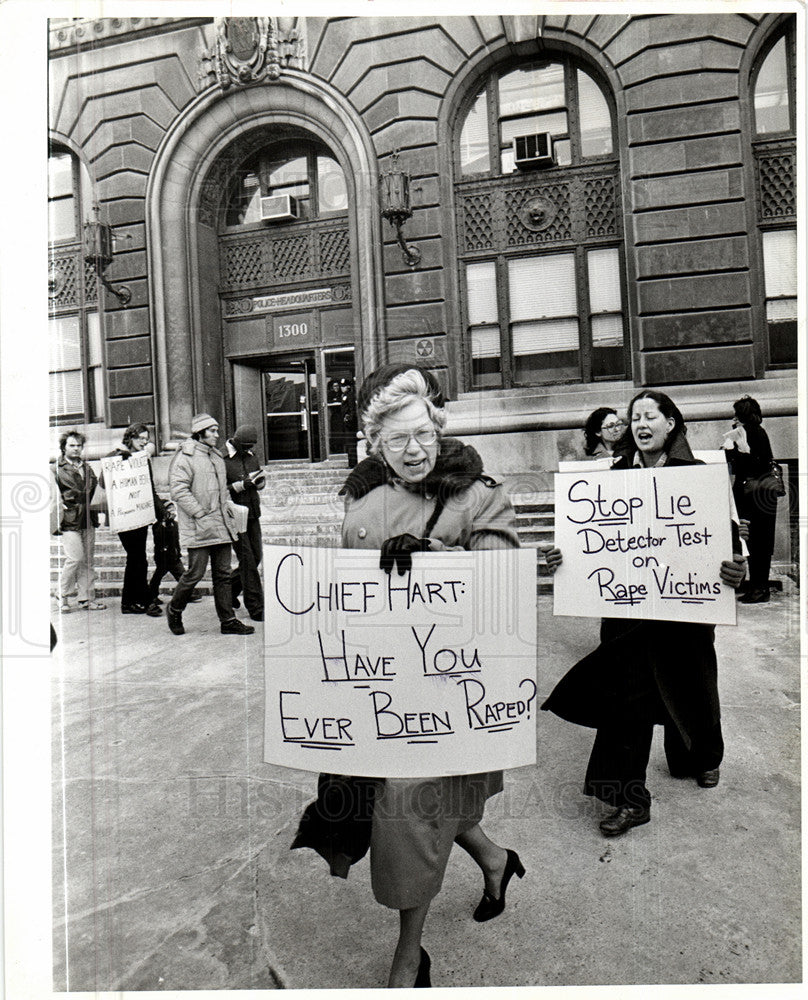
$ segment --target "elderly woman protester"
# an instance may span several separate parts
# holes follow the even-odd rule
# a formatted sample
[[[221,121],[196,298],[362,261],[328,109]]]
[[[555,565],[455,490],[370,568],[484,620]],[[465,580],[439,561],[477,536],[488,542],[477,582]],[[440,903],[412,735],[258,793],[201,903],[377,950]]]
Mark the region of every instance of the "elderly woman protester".
[[[148,525],[119,532],[118,537],[126,552],[126,559],[121,598],[121,613],[126,614],[146,614],[155,618],[163,614],[160,606],[155,600],[151,600],[147,578],[148,566],[146,549]],[[156,520],[161,520],[163,515],[163,505],[154,487],[150,456],[153,452],[148,427],[142,423],[134,423],[127,427],[123,435],[121,445],[110,455],[126,459],[143,452],[149,456],[148,465]]]
[[[615,810],[599,824],[603,836],[616,836],[650,820],[651,797],[645,781],[655,723],[664,725],[666,757],[671,774],[678,778],[694,777],[701,788],[717,786],[723,750],[713,626],[701,623],[607,618],[601,622],[601,645],[571,668],[542,705],[565,720],[597,730],[585,778],[584,793],[599,798]],[[616,469],[670,467],[698,464],[689,447],[682,413],[666,394],[645,389],[633,398],[628,410],[629,432],[625,454],[612,466]],[[738,554],[720,564],[719,576],[726,585],[737,588],[745,575],[745,561]],[[561,564],[561,552],[555,547],[546,554],[552,572]],[[733,530],[733,549],[740,551],[739,539]]]
[[[457,440],[443,437],[446,416],[438,382],[428,370],[406,365],[387,365],[367,377],[357,398],[370,455],[353,470],[345,483],[346,509],[342,530],[343,547],[381,549],[381,569],[403,573],[412,566],[412,552],[519,547],[512,508],[503,487],[484,475],[478,452]],[[484,892],[473,918],[480,923],[499,915],[505,907],[505,891],[513,874],[523,877],[524,869],[516,853],[492,842],[480,827],[486,799],[503,789],[502,771],[417,779],[387,778],[375,794],[370,843],[372,888],[378,903],[399,911],[400,931],[388,980],[389,987],[429,986],[429,957],[421,947],[422,930],[431,901],[440,889],[453,842],[459,844],[483,870]]]

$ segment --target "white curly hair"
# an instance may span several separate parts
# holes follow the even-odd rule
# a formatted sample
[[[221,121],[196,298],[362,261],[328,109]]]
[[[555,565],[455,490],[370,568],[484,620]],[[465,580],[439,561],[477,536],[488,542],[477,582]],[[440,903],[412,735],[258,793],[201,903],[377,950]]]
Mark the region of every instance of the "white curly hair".
[[[414,399],[422,399],[439,438],[443,433],[447,420],[445,409],[434,404],[429,386],[422,373],[416,369],[410,369],[397,375],[385,386],[374,394],[366,408],[361,414],[364,435],[368,443],[368,453],[377,454],[380,446],[381,426],[385,418],[401,409]]]

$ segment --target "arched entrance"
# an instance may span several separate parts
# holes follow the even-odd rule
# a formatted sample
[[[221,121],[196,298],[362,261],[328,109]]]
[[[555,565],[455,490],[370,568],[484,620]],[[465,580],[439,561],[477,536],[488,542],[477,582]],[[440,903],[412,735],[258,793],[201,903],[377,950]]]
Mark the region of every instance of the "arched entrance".
[[[260,127],[240,137],[215,160],[204,183],[200,218],[217,232],[218,267],[210,280],[218,280],[225,387],[236,423],[257,424],[265,459],[320,459],[346,452],[356,434],[353,410],[356,340],[348,217],[348,186],[344,172],[330,148],[306,130],[286,126]],[[200,260],[200,271],[212,270],[210,256]]]
[[[160,440],[163,445],[188,430],[192,413],[201,410],[213,412],[230,432],[237,422],[251,422],[263,429],[267,457],[307,457],[313,461],[345,448],[337,424],[344,388],[383,359],[384,332],[380,324],[380,221],[377,198],[377,166],[370,139],[353,110],[330,87],[299,71],[288,70],[277,83],[256,85],[223,95],[211,87],[175,123],[159,149],[147,191],[150,295]],[[289,166],[302,158],[306,160],[306,178]],[[260,198],[270,199],[262,220]]]

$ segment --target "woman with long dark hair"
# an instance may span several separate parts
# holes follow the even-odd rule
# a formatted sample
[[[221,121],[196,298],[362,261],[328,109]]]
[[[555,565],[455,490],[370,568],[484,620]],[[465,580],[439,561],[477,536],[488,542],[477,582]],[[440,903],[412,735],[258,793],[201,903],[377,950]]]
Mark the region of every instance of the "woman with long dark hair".
[[[724,747],[721,726],[713,625],[699,623],[605,618],[601,624],[601,644],[563,676],[543,706],[565,720],[597,730],[585,777],[584,793],[599,798],[615,810],[599,824],[604,837],[619,835],[650,820],[651,797],[645,781],[655,723],[664,725],[666,758],[673,777],[694,777],[701,788],[717,786]],[[683,416],[673,401],[664,393],[645,389],[634,397],[628,409],[629,432],[623,453],[613,469],[672,467],[698,464],[688,444]],[[735,589],[744,577],[745,563],[738,553],[720,564],[720,579]],[[555,547],[546,556],[552,572],[561,562],[561,552]]]
[[[118,536],[126,552],[126,558],[121,597],[121,613],[126,614],[146,614],[155,618],[163,614],[160,605],[151,596],[148,583],[148,565],[146,548],[148,531],[148,525],[137,528],[119,532]],[[150,457],[153,449],[150,445],[149,427],[142,423],[133,423],[124,431],[121,446],[110,454],[125,459],[144,451],[149,455],[149,472],[156,519],[162,520],[162,503],[155,491],[153,482]]]
[[[749,582],[739,602],[746,604],[766,603],[770,599],[769,576],[774,543],[777,506],[777,496],[770,490],[756,488],[753,481],[767,474],[774,459],[767,432],[762,427],[763,417],[758,401],[747,395],[737,400],[733,405],[735,415],[732,436],[734,446],[729,453],[729,460],[734,475],[733,492],[739,516],[749,522]]]

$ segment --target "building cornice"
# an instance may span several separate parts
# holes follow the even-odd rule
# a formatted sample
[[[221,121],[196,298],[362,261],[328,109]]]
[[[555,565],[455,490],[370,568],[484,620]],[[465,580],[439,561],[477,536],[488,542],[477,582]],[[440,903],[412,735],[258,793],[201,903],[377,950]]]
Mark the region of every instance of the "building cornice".
[[[154,18],[132,17],[124,18],[112,17],[92,19],[62,19],[50,22],[49,33],[49,51],[52,56],[72,54],[88,47],[97,48],[189,27],[213,23],[213,18]]]

